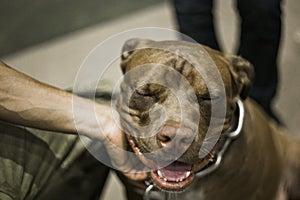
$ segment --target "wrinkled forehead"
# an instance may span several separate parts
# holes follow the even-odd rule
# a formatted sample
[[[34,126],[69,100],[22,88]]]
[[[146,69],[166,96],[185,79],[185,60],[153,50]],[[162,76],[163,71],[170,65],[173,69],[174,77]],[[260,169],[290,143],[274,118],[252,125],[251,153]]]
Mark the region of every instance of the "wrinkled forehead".
[[[127,79],[136,79],[140,76],[140,79],[151,79],[155,81],[154,79],[161,79],[173,82],[172,84],[179,83],[176,73],[173,72],[173,75],[170,75],[170,71],[175,70],[188,80],[197,93],[208,93],[218,95],[222,89],[223,85],[223,81],[220,77],[219,71],[213,60],[202,45],[181,41],[164,41],[158,42],[150,40],[136,39],[131,39],[124,44],[123,49],[121,66],[124,74],[134,69],[136,72],[131,74]],[[139,67],[139,71],[135,69]]]

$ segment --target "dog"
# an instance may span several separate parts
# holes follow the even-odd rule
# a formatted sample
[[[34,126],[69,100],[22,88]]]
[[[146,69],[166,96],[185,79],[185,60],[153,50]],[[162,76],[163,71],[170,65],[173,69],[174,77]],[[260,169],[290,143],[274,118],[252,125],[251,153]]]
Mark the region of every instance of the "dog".
[[[155,41],[143,39],[131,39],[124,44],[121,65],[122,72],[126,75],[121,85],[121,91],[119,99],[118,110],[122,127],[126,133],[130,150],[136,153],[141,162],[149,169],[148,179],[141,183],[134,183],[121,175],[121,179],[125,185],[128,199],[161,199],[166,195],[170,198],[187,199],[201,199],[218,200],[222,199],[239,200],[277,200],[300,199],[300,142],[269,118],[257,104],[247,97],[251,89],[251,85],[254,78],[253,66],[247,61],[240,57],[223,53],[199,44],[182,41]]]

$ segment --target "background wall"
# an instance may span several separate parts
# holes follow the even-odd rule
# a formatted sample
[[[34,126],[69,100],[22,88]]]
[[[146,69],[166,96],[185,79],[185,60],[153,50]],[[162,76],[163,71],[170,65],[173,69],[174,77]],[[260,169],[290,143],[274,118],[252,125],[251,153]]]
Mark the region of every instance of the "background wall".
[[[78,29],[111,19],[120,17],[120,16],[144,7],[152,5],[162,1],[156,0],[76,0],[1,0],[0,25],[1,29],[0,34],[0,56],[11,53],[15,51],[44,41]]]

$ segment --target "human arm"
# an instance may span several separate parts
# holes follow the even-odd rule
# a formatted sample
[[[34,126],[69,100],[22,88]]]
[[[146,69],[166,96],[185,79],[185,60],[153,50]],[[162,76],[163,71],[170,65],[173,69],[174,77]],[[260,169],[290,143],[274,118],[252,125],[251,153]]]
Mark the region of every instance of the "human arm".
[[[1,120],[17,124],[46,130],[76,134],[77,132],[74,119],[73,118],[73,113],[72,104],[74,99],[76,99],[78,111],[82,111],[83,119],[78,119],[78,122],[83,121],[78,128],[81,132],[89,137],[94,138],[97,134],[96,132],[99,125],[92,121],[84,118],[86,107],[95,106],[98,112],[103,112],[103,119],[110,111],[110,107],[96,104],[92,101],[77,96],[46,84],[38,81],[24,74],[13,69],[2,62],[0,62],[0,118]]]
[[[12,123],[50,131],[54,131],[72,134],[77,134],[77,132],[90,138],[103,141],[112,162],[116,166],[121,166],[126,171],[125,175],[131,179],[136,180],[145,179],[146,173],[126,173],[132,169],[132,164],[136,162],[127,158],[125,152],[122,156],[115,146],[125,150],[127,145],[123,132],[119,129],[118,122],[114,121],[111,114],[112,110],[110,106],[101,105],[89,100],[72,94],[38,81],[24,74],[13,69],[0,61],[0,120]],[[74,111],[73,107],[74,101],[76,104],[76,120],[74,120]],[[90,118],[90,108],[92,108],[96,117]]]

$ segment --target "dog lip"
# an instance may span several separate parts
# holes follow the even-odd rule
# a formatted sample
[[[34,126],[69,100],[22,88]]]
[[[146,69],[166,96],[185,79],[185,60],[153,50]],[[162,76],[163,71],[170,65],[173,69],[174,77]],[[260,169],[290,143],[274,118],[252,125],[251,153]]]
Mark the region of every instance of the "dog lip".
[[[157,170],[152,170],[150,173],[150,177],[155,185],[162,190],[174,192],[179,192],[183,191],[194,181],[195,177],[195,173],[197,172],[213,161],[214,156],[215,152],[214,150],[204,158],[201,162],[192,164],[186,164],[186,166],[190,165],[190,168],[183,170],[185,174],[183,176],[176,178],[164,177],[168,175],[162,173],[162,168],[157,167],[157,164],[152,160],[146,158],[135,143],[132,137],[128,135],[127,134],[127,138],[131,147],[133,150],[138,156],[141,161],[147,166],[151,168]],[[173,162],[185,163],[185,162],[179,160],[175,161],[170,161],[167,163],[175,163]],[[166,163],[167,161],[166,160],[161,163]],[[165,168],[169,166],[164,167]]]
[[[177,192],[182,191],[190,185],[193,181],[195,177],[195,175],[193,171],[193,166],[191,165],[185,164],[181,164],[181,170],[182,174],[181,175],[177,177],[171,178],[167,175],[167,171],[162,172],[163,168],[158,169],[154,162],[144,157],[135,143],[131,136],[128,135],[127,138],[131,147],[133,150],[138,156],[141,161],[145,164],[154,169],[155,167],[157,170],[150,171],[150,177],[155,185],[159,188],[166,191],[170,191],[174,192],[179,191]],[[166,166],[164,170],[168,170],[168,166]],[[176,161],[174,162],[181,163],[177,161]],[[169,170],[171,170],[170,168],[169,166]],[[163,176],[168,176],[166,177]]]

